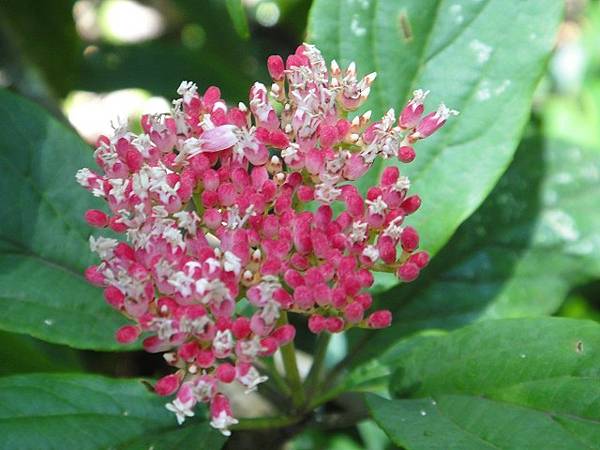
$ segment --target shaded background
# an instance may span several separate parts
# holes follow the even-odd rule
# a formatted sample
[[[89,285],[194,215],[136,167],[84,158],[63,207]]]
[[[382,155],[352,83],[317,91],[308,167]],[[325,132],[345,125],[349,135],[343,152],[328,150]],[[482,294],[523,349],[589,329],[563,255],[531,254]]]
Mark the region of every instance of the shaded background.
[[[249,86],[256,80],[266,82],[268,78],[264,61],[269,54],[289,54],[303,41],[310,0],[243,0],[250,35],[244,35],[229,14],[224,0],[160,0],[144,1],[122,0],[5,0],[0,3],[0,85],[32,99],[72,126],[88,142],[93,143],[99,134],[111,132],[111,121],[129,117],[132,125],[143,112],[166,112],[181,80],[195,81],[201,91],[214,84],[220,87],[224,98],[231,103],[246,101]],[[591,0],[568,0],[566,4],[566,17],[559,34],[555,51],[535,98],[531,121],[549,138],[566,138],[585,146],[600,147],[600,2]],[[83,370],[119,376],[157,376],[163,369],[162,357],[139,352],[109,353],[70,350],[20,335],[0,332],[0,374],[47,371]],[[382,449],[391,446],[381,431],[368,420],[356,427],[346,428],[341,423],[336,431],[327,433],[309,430],[296,437],[289,447],[296,449],[312,448],[347,449],[359,448]],[[572,291],[557,315],[600,320],[600,283],[596,282]],[[312,345],[312,336],[299,335],[299,347],[307,349]],[[345,343],[339,339],[332,352],[344,355]],[[533,170],[537,159],[534,155],[528,158]]]

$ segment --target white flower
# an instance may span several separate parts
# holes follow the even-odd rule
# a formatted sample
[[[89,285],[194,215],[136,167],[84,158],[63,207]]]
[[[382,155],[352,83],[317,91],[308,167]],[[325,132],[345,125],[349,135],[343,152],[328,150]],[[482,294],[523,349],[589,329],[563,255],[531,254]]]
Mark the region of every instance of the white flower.
[[[102,237],[95,238],[94,236],[90,236],[89,240],[90,246],[91,251],[97,253],[101,259],[106,260],[113,258],[114,249],[117,245],[118,241],[114,239]]]
[[[365,241],[368,224],[366,222],[362,222],[358,221],[359,222],[353,222],[351,231],[349,235],[349,238],[353,244],[354,243]]]
[[[232,425],[239,423],[238,420],[228,415],[226,411],[221,411],[219,415],[215,417],[213,417],[210,423],[211,426],[217,429],[225,436],[231,436],[231,431],[227,429]]]
[[[379,253],[378,249],[374,246],[373,245],[369,245],[363,250],[362,255],[370,259],[372,261],[370,262],[375,262],[379,257]]]
[[[407,191],[410,187],[410,181],[408,177],[404,176],[400,176],[394,185],[392,189],[397,192]]]
[[[227,272],[232,272],[239,276],[241,269],[241,259],[239,258],[233,253],[229,251],[225,251],[224,258],[223,269]]]
[[[268,380],[268,376],[261,376],[259,372],[257,371],[255,367],[251,366],[244,376],[238,377],[238,381],[246,387],[245,394],[247,394],[255,391],[258,385]]]
[[[187,81],[182,81],[180,85],[177,90],[177,93],[182,96],[184,103],[189,103],[197,91],[197,86],[195,83]]]
[[[366,204],[370,205],[369,206],[369,213],[372,214],[377,214],[382,215],[384,214],[386,209],[387,209],[387,204],[383,201],[382,196],[378,196],[375,200],[366,200]]]
[[[396,240],[400,239],[402,233],[404,228],[399,225],[402,221],[404,217],[400,216],[392,220],[384,232],[384,235],[389,235],[392,239]]]
[[[193,417],[194,413],[191,408],[193,407],[193,400],[189,400],[188,402],[182,403],[179,399],[175,399],[173,402],[165,404],[166,409],[176,414],[177,421],[180,426],[184,422],[187,417]]]
[[[234,342],[233,337],[231,331],[228,329],[223,331],[218,330],[212,343],[214,351],[216,356],[220,358],[227,356],[234,346]]]

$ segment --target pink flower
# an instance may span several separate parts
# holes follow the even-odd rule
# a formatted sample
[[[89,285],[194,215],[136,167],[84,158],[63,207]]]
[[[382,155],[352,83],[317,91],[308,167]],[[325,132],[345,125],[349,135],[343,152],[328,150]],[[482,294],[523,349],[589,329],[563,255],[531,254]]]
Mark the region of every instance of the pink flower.
[[[210,403],[211,424],[225,435],[236,422],[227,397],[219,391],[220,383],[238,382],[250,393],[266,380],[254,366],[259,358],[271,355],[296,337],[293,325],[277,325],[283,310],[308,316],[308,329],[314,333],[337,333],[352,327],[379,328],[391,325],[391,312],[384,310],[371,312],[373,271],[394,272],[402,282],[413,281],[430,260],[426,252],[417,252],[419,237],[415,229],[403,225],[405,218],[419,209],[422,200],[416,195],[409,195],[410,182],[397,167],[386,167],[379,182],[364,195],[351,183],[361,178],[379,158],[408,163],[416,157],[414,144],[437,131],[454,112],[444,106],[422,118],[426,93],[417,89],[397,120],[393,108],[377,121],[372,121],[370,111],[347,121],[346,114],[359,108],[367,99],[376,74],[358,77],[354,63],[343,71],[334,61],[329,70],[317,47],[305,43],[284,63],[280,56],[271,56],[266,64],[274,83],[270,89],[257,82],[250,89],[249,106],[228,107],[218,88],[210,87],[201,96],[195,83],[181,82],[171,115],[142,116],[142,133],[137,135],[120,125],[112,137],[101,136],[94,154],[100,173],[82,168],[76,175],[77,181],[92,194],[107,201],[106,211],[90,210],[84,216],[90,225],[122,233],[122,242],[112,238],[90,238],[90,245],[101,261],[85,271],[87,281],[104,288],[105,301],[133,321],[116,332],[118,342],[130,343],[143,334],[143,347],[150,352],[165,352],[165,359],[176,371],[157,381],[156,390],[159,395],[177,395],[167,406],[180,423],[193,415],[196,402]],[[235,303],[245,296],[253,310],[249,318],[236,315]],[[303,208],[307,202],[316,202],[316,209]],[[342,206],[343,212],[335,215],[334,203]],[[275,108],[271,101],[276,98],[283,108]]]

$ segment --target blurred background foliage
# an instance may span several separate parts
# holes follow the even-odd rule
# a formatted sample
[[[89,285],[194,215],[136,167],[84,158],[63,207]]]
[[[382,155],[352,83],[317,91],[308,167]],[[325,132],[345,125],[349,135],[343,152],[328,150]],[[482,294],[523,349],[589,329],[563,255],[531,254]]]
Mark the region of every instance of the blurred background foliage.
[[[245,101],[250,84],[256,79],[265,82],[268,78],[264,61],[269,54],[289,54],[304,39],[310,0],[244,0],[240,2],[225,0],[51,0],[3,0],[0,4],[0,85],[32,99],[72,126],[88,142],[93,143],[99,134],[109,132],[114,119],[130,117],[132,123],[144,112],[166,112],[181,80],[194,80],[201,90],[217,84],[228,102]],[[600,2],[596,0],[567,0],[565,16],[547,72],[536,93],[531,119],[531,128],[541,129],[544,137],[600,150]],[[88,371],[120,376],[156,376],[162,369],[162,358],[134,351],[127,355],[75,350],[45,343],[29,337],[2,332],[0,336],[0,375],[46,371]],[[297,450],[317,448],[340,449],[368,448],[374,450],[393,448],[384,434],[369,420],[355,426],[336,425],[328,432],[306,431],[295,437],[288,447]],[[557,314],[562,316],[600,320],[600,282],[577,287],[570,293]],[[345,355],[347,345],[344,339],[335,337],[329,363],[333,364]],[[299,332],[299,348],[307,350],[312,346],[312,334]]]

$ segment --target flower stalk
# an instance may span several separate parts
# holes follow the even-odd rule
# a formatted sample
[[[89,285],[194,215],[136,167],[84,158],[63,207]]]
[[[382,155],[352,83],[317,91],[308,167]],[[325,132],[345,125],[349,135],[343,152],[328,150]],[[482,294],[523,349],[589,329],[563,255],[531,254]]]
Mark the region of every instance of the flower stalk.
[[[294,406],[297,410],[301,408],[305,401],[305,395],[297,362],[295,347],[292,340],[289,344],[280,347],[280,350],[287,381],[290,387],[292,400]],[[280,315],[280,320],[282,324],[288,324],[287,313],[285,311]]]

